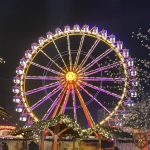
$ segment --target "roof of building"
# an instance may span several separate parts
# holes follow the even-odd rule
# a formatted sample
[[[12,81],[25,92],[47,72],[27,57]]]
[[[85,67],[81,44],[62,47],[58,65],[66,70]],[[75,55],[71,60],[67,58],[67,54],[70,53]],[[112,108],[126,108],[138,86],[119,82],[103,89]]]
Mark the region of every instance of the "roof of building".
[[[9,115],[9,114],[4,108],[0,106],[0,116],[8,117]]]

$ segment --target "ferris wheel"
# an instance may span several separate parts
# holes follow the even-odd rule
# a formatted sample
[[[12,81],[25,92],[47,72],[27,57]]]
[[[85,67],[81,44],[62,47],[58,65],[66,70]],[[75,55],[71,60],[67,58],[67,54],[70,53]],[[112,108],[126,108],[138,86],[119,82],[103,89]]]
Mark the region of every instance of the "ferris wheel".
[[[14,79],[15,86],[13,86],[13,91],[15,95],[12,100],[17,103],[16,111],[21,112],[20,121],[28,121],[29,124],[35,121],[44,120],[55,117],[55,116],[64,114],[69,116],[79,123],[83,128],[94,127],[97,123],[103,124],[111,118],[119,108],[124,100],[130,97],[136,97],[137,95],[136,89],[137,83],[136,77],[137,73],[134,67],[134,61],[129,55],[129,50],[122,47],[124,42],[116,41],[114,34],[108,35],[106,30],[99,31],[97,26],[90,29],[88,25],[81,27],[78,25],[74,25],[72,29],[70,26],[65,26],[63,30],[56,28],[55,33],[48,32],[46,37],[39,37],[38,42],[31,45],[31,49],[25,51],[24,57],[20,60],[20,64],[16,70],[16,75]],[[98,110],[102,115],[98,116]]]

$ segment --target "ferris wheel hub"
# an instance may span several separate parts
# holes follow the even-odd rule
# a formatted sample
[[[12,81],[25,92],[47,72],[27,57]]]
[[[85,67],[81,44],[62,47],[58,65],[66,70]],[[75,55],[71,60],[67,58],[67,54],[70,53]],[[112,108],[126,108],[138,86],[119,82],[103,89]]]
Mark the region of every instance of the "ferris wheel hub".
[[[76,79],[76,74],[73,72],[68,72],[66,75],[66,80],[69,81],[75,81]]]

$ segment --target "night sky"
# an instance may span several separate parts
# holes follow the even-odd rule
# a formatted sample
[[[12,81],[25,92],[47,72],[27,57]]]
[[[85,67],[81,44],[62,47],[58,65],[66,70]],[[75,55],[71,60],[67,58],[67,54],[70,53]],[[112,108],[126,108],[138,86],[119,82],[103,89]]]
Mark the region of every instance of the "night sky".
[[[36,42],[39,36],[44,36],[46,32],[50,30],[53,32],[56,27],[62,28],[66,25],[71,25],[78,24],[80,25],[89,24],[91,27],[96,25],[101,29],[105,28],[110,33],[114,33],[120,40],[124,41],[124,45],[131,50],[132,57],[139,57],[141,54],[144,55],[143,50],[131,37],[131,31],[137,31],[139,27],[141,27],[146,30],[150,27],[150,1],[148,0],[95,0],[89,1],[91,0],[48,0],[39,1],[35,0],[8,0],[6,1],[1,1],[0,4],[0,56],[6,60],[6,64],[0,64],[0,105],[8,110],[16,120],[16,113],[14,112],[15,106],[12,101],[12,95],[13,97],[12,88],[13,84],[12,80],[15,75],[15,69],[19,64],[19,60],[24,54],[24,52],[28,47],[29,49],[32,42]]]

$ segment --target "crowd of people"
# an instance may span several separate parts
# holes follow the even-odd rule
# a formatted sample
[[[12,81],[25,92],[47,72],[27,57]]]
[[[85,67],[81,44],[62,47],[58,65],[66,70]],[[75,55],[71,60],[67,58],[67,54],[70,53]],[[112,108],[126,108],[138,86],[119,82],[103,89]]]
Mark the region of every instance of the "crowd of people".
[[[31,141],[27,146],[26,142],[23,141],[21,146],[22,147],[16,150],[39,150],[39,145],[33,141]],[[2,142],[1,144],[0,142],[0,150],[9,150],[8,144],[6,142]]]
[[[33,141],[31,141],[27,146],[26,142],[23,141],[22,144],[21,148],[18,150],[39,150],[39,148],[38,144]],[[9,150],[8,145],[6,142],[2,142],[0,145],[0,150]],[[114,147],[114,150],[119,150],[119,148],[118,147]]]
[[[8,146],[6,142],[2,142],[0,145],[0,150],[9,150]]]

